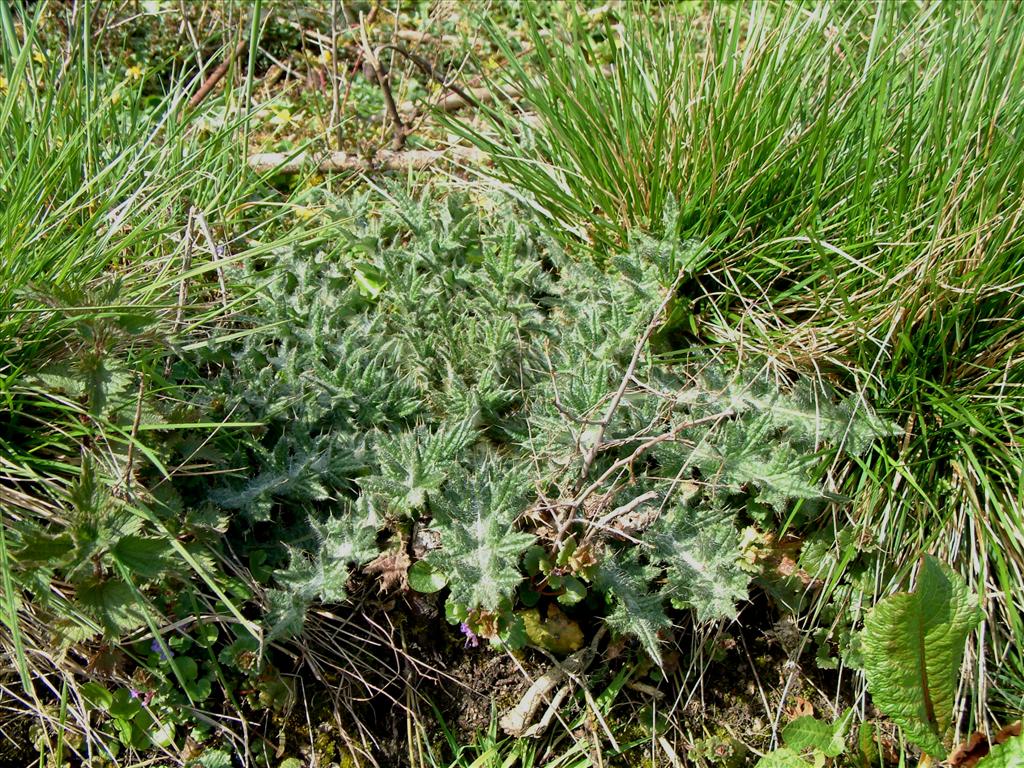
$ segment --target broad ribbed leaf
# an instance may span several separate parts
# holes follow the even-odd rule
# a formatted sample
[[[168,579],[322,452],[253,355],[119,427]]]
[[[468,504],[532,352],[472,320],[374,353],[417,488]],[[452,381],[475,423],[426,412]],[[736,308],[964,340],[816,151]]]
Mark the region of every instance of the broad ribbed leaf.
[[[904,730],[905,735],[925,752],[941,760],[947,756],[944,738],[951,722],[956,691],[966,639],[982,618],[979,607],[962,579],[929,555],[924,558],[914,592],[895,594],[881,601],[867,614],[863,636],[863,652],[868,686],[876,705]]]

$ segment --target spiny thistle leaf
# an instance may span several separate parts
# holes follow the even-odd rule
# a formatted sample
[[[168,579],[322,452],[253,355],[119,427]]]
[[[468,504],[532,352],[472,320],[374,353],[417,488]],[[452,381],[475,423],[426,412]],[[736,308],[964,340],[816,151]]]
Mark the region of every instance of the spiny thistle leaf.
[[[410,516],[424,508],[429,493],[437,492],[445,480],[457,466],[457,459],[477,437],[470,420],[431,431],[422,427],[390,437],[385,437],[376,445],[376,455],[380,465],[380,474],[359,480],[364,491],[378,495],[386,501],[389,507],[400,514]]]
[[[676,607],[694,608],[698,621],[708,621],[734,616],[736,603],[746,599],[749,576],[738,565],[739,544],[737,532],[731,516],[715,509],[698,511],[676,503],[652,527],[647,538],[655,548],[652,557],[666,564],[666,586],[664,592]]]
[[[606,619],[607,624],[618,633],[636,637],[650,658],[660,664],[660,655],[658,632],[672,625],[664,611],[662,594],[650,590],[650,582],[657,574],[657,569],[641,565],[632,553],[614,562],[609,558],[599,566],[595,579],[595,585],[602,591],[614,598],[614,604]]]
[[[313,555],[291,546],[289,568],[277,572],[276,578],[284,589],[268,590],[270,637],[292,636],[301,631],[307,609],[314,600],[339,604],[347,599],[346,585],[351,567],[365,564],[377,556],[376,535],[380,526],[379,519],[365,498],[361,497],[351,508],[323,523],[312,522],[313,533],[318,547]]]
[[[509,598],[523,578],[518,566],[519,559],[536,537],[515,530],[515,522],[524,507],[525,494],[529,486],[522,474],[502,465],[490,463],[479,468],[471,475],[464,474],[454,480],[448,490],[430,506],[434,514],[433,528],[440,534],[441,547],[427,554],[426,561],[446,575],[451,592],[450,601],[470,609],[496,610],[503,599]]]

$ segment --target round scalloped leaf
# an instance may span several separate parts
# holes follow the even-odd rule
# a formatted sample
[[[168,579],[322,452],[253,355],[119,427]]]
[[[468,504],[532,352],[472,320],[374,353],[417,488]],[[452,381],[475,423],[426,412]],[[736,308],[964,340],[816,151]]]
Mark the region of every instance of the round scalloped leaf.
[[[408,570],[408,584],[415,591],[426,594],[434,593],[444,588],[447,584],[447,579],[443,573],[425,561],[421,560],[413,564]]]

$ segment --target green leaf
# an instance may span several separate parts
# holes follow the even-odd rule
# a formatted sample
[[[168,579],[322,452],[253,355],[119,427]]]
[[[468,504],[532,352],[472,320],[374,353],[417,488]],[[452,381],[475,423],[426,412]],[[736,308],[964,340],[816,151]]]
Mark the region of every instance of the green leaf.
[[[584,599],[587,594],[587,589],[583,582],[573,576],[566,576],[563,580],[563,584],[564,592],[557,597],[557,601],[562,604],[568,606],[575,605]]]
[[[233,764],[231,754],[225,751],[213,749],[215,750],[204,750],[196,765],[202,766],[202,768],[232,768]]]
[[[210,648],[216,641],[219,635],[219,631],[216,624],[201,624],[195,627],[194,634],[196,644],[203,648]]]
[[[849,710],[836,724],[830,724],[810,716],[799,717],[785,726],[782,731],[783,742],[789,747],[799,752],[810,749],[817,750],[833,759],[845,751],[845,739],[846,731],[853,712]]]
[[[528,638],[525,623],[519,615],[513,615],[509,619],[506,625],[499,629],[498,640],[500,645],[510,650],[517,650],[522,648],[526,645]]]
[[[115,718],[126,720],[132,718],[142,710],[142,706],[138,699],[131,696],[131,692],[126,688],[121,688],[113,693],[111,704],[108,709],[110,715]]]
[[[169,543],[160,539],[132,535],[121,537],[110,551],[115,559],[134,574],[145,579],[154,579],[167,569],[169,556],[171,551]]]
[[[210,678],[204,677],[187,686],[186,685],[187,693],[193,702],[201,702],[207,699],[212,692],[212,684]]]
[[[527,574],[531,576],[536,576],[541,572],[542,562],[546,559],[547,554],[544,548],[538,545],[533,545],[527,549],[523,559],[523,566]]]
[[[14,553],[14,558],[19,561],[55,564],[72,551],[74,544],[71,536],[67,534],[52,536],[39,532],[34,532],[25,536],[23,546]]]
[[[150,711],[142,710],[132,718],[132,745],[139,749],[145,749],[154,746],[166,748],[173,743],[175,732],[174,724],[166,718],[158,722]]]
[[[978,762],[976,768],[1024,768],[1024,734],[1009,739],[1003,743],[993,746],[989,754]]]
[[[113,701],[113,697],[110,691],[98,683],[90,681],[81,685],[79,690],[90,708],[108,710]]]
[[[145,621],[142,607],[138,603],[135,593],[127,583],[117,579],[103,581],[91,581],[79,586],[77,593],[78,603],[96,620],[100,623],[109,636],[116,636],[143,625]]]
[[[377,457],[381,467],[379,475],[364,478],[359,481],[362,488],[385,499],[390,507],[400,514],[410,515],[424,507],[429,494],[437,492],[450,474],[457,468],[456,459],[475,438],[476,434],[470,421],[466,420],[432,432],[422,427],[380,441],[377,447]]]
[[[958,679],[967,638],[982,618],[977,602],[962,579],[930,555],[922,561],[915,592],[895,594],[879,602],[867,615],[862,638],[865,669],[869,690],[876,705],[901,728],[909,739],[931,756],[944,760],[947,753],[943,740],[951,723]]]
[[[814,768],[813,764],[804,759],[796,752],[793,749],[786,747],[775,750],[764,755],[756,764],[755,768]]]
[[[419,560],[409,568],[408,575],[409,586],[415,591],[426,594],[437,592],[446,586],[447,580],[444,574],[424,560]]]
[[[194,682],[198,674],[198,666],[193,658],[186,656],[180,656],[170,660],[171,665],[177,670],[177,674],[186,682]]]
[[[520,604],[527,608],[531,608],[537,605],[541,598],[541,594],[527,585],[520,588],[518,594]]]

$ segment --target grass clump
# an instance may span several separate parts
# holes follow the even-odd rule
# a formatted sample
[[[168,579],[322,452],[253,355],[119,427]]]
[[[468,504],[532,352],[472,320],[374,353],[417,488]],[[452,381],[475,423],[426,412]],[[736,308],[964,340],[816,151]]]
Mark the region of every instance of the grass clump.
[[[240,299],[223,293],[223,274],[261,248],[241,205],[255,189],[241,172],[233,125],[213,133],[200,131],[185,111],[188,83],[181,81],[160,97],[145,96],[142,76],[118,77],[91,48],[88,19],[80,15],[63,51],[40,46],[41,24],[54,22],[44,5],[17,17],[6,3],[0,9],[4,87],[0,94],[0,255],[0,580],[3,652],[8,660],[0,686],[23,713],[33,713],[39,726],[22,746],[59,759],[169,746],[186,718],[181,712],[210,696],[210,680],[200,685],[193,668],[173,658],[180,639],[165,626],[190,627],[202,611],[259,631],[239,610],[210,554],[210,528],[181,504],[173,478],[210,468],[203,444],[221,424],[190,406],[200,379],[181,356],[186,347],[205,344]],[[93,710],[121,706],[120,731],[97,725]]]

